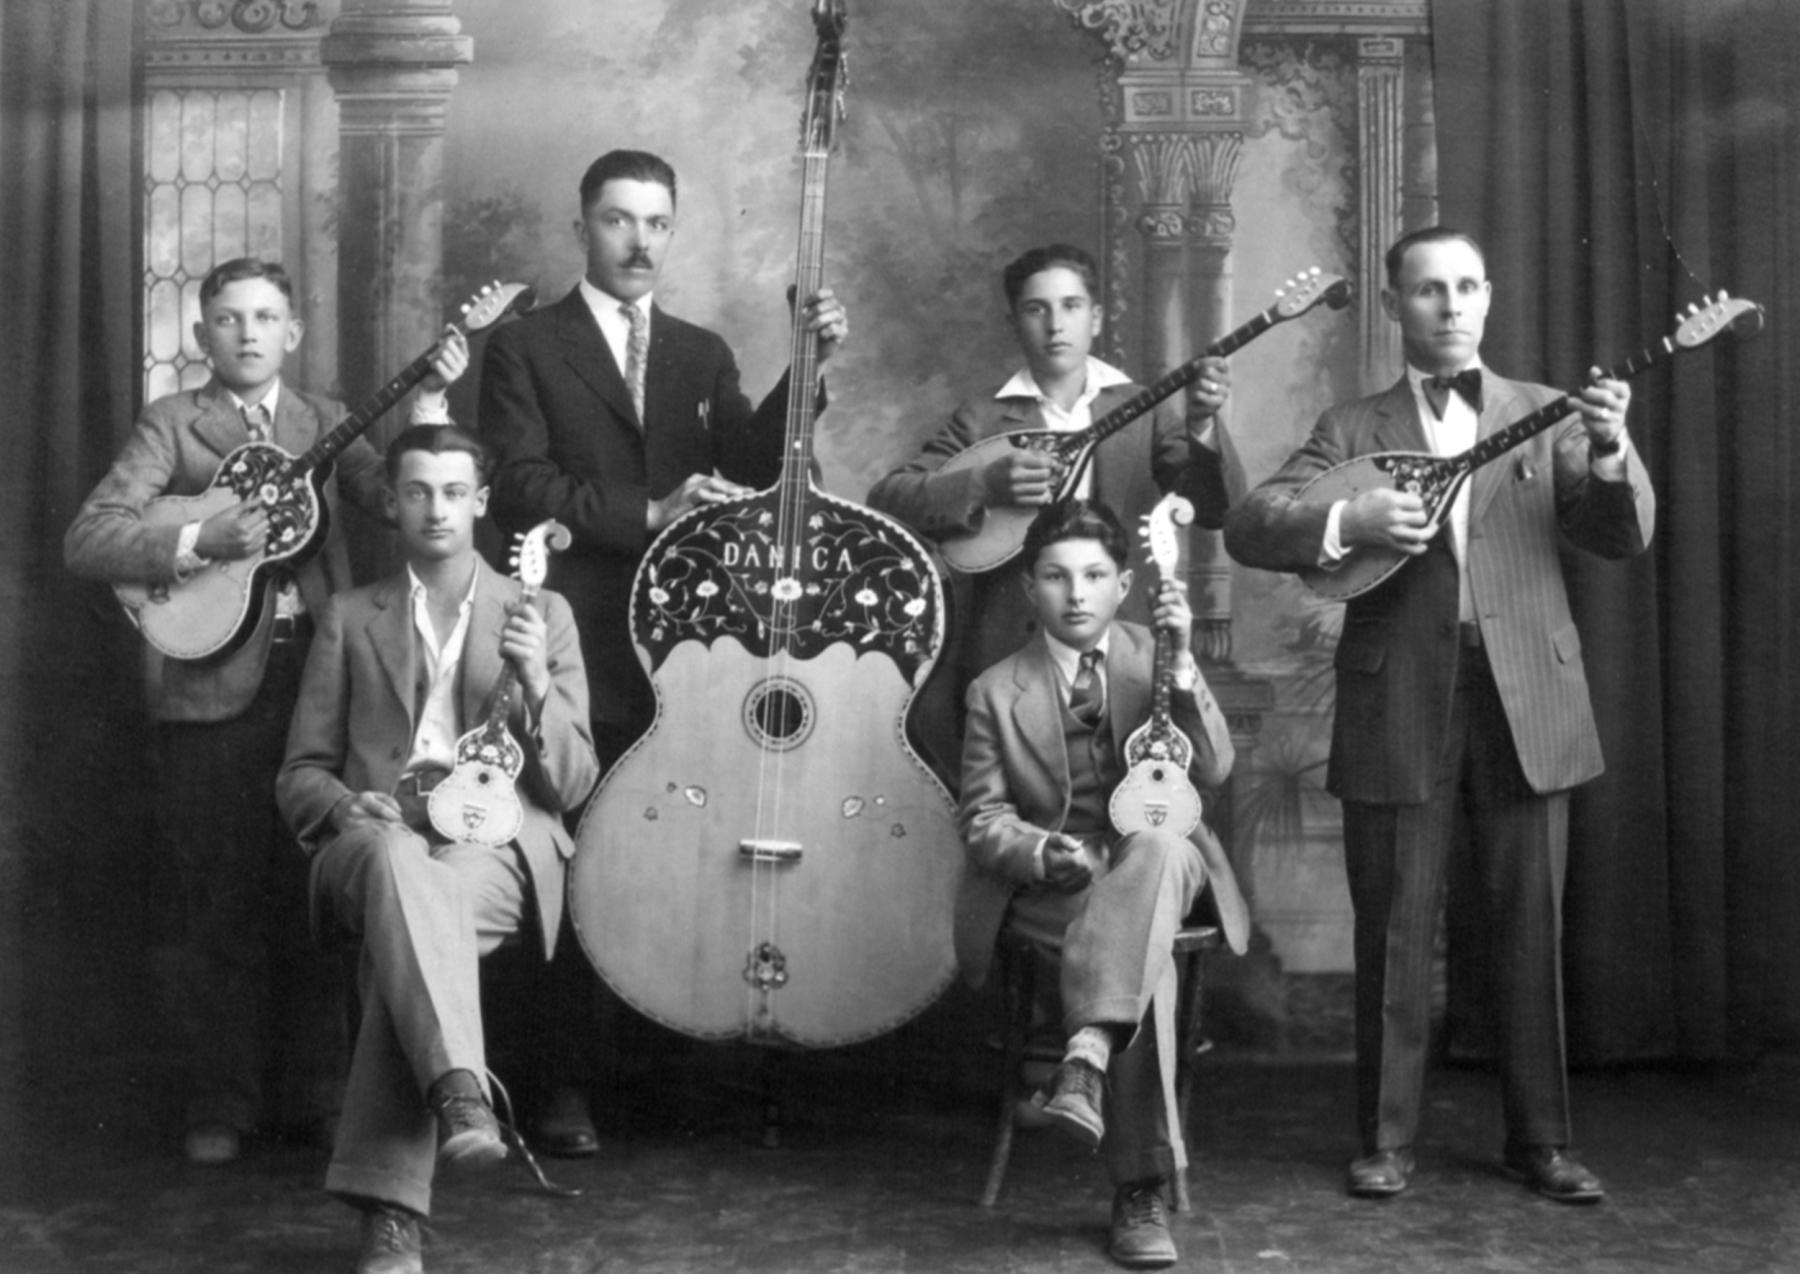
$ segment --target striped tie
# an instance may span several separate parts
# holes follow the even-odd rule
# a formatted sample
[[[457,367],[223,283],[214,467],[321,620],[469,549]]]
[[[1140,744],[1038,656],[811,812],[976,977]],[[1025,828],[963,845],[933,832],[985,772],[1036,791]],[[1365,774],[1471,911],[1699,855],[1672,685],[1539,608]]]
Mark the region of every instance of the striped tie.
[[[640,427],[645,422],[645,382],[648,346],[648,319],[641,306],[627,304],[620,307],[629,322],[629,330],[625,374]]]
[[[268,409],[263,403],[245,405],[241,411],[250,441],[261,443],[269,443],[271,435]]]

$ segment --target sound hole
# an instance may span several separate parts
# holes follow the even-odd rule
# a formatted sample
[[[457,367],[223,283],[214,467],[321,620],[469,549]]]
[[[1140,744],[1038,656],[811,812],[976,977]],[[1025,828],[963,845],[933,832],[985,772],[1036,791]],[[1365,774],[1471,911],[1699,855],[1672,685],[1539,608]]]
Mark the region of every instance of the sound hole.
[[[743,719],[746,730],[759,747],[776,750],[786,750],[799,746],[809,736],[814,724],[814,709],[810,695],[799,683],[783,678],[767,680],[753,688],[744,701]]]

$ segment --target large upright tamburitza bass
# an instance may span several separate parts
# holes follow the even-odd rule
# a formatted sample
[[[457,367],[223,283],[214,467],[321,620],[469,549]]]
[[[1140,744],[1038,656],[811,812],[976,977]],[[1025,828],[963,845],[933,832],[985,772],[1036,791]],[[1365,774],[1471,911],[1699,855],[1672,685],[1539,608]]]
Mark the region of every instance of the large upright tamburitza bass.
[[[952,979],[951,910],[962,857],[949,794],[906,742],[905,711],[938,654],[944,625],[942,588],[924,547],[894,520],[820,491],[811,481],[817,343],[796,311],[783,469],[775,487],[693,511],[669,526],[652,545],[632,587],[633,638],[658,695],[656,722],[607,775],[580,823],[569,885],[570,914],[584,949],[607,984],[644,1015],[692,1036],[821,1047],[856,1042],[895,1027],[928,1006]],[[819,34],[803,131],[804,175],[796,292],[805,298],[821,285],[826,163],[841,105],[843,10],[823,0],[814,7]]]

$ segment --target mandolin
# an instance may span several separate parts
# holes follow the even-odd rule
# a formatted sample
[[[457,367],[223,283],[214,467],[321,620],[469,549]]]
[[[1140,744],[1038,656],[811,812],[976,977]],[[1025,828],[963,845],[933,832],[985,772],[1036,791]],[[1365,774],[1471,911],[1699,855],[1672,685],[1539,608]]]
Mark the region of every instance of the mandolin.
[[[500,847],[515,839],[522,825],[523,811],[515,789],[525,755],[506,725],[514,707],[518,678],[512,661],[506,660],[484,703],[481,723],[463,734],[456,744],[453,770],[428,794],[427,813],[434,828],[448,839]],[[567,549],[572,537],[562,524],[550,518],[519,536],[510,560],[516,577],[522,583],[521,604],[532,603],[546,578],[549,552]]]
[[[279,572],[299,566],[323,544],[330,525],[324,490],[336,457],[431,371],[432,346],[298,458],[274,443],[249,442],[225,455],[208,488],[195,496],[161,496],[146,503],[140,516],[148,527],[177,527],[208,518],[239,503],[255,499],[268,510],[269,530],[265,548],[243,559],[213,561],[186,578],[152,584],[115,584],[114,592],[150,645],[173,659],[199,660],[237,648],[254,632],[268,584]],[[466,335],[489,326],[516,308],[528,286],[493,282],[463,306],[460,321],[450,326]]]
[[[1059,463],[1061,475],[1054,499],[1065,499],[1075,488],[1099,444],[1153,408],[1162,400],[1200,379],[1204,359],[1230,355],[1280,322],[1298,317],[1321,303],[1335,310],[1346,306],[1351,296],[1350,284],[1339,275],[1322,274],[1316,266],[1290,279],[1278,293],[1277,302],[1240,327],[1210,344],[1198,355],[1135,394],[1084,429],[1070,432],[1042,429],[1011,431],[981,440],[946,462],[938,472],[943,474],[982,469],[1014,448],[1046,453]],[[1026,530],[1041,507],[1022,505],[1003,505],[986,507],[979,527],[972,533],[947,537],[938,544],[939,553],[949,566],[964,573],[986,572],[1012,559],[1021,548]]]
[[[1202,800],[1187,774],[1194,755],[1194,744],[1173,722],[1169,703],[1175,675],[1175,634],[1160,626],[1155,629],[1151,716],[1128,736],[1122,755],[1128,770],[1109,800],[1109,817],[1120,836],[1155,828],[1186,836],[1200,824]],[[1176,527],[1190,525],[1195,517],[1191,502],[1176,493],[1166,494],[1145,518],[1143,532],[1149,556],[1163,580],[1179,578],[1180,540]]]
[[[1566,418],[1573,410],[1572,395],[1565,394],[1517,421],[1497,430],[1458,455],[1441,457],[1423,452],[1375,452],[1335,465],[1312,479],[1294,495],[1298,502],[1329,505],[1373,489],[1390,488],[1422,497],[1430,528],[1440,527],[1449,515],[1458,493],[1476,470]],[[1624,380],[1677,353],[1702,347],[1727,331],[1744,338],[1756,334],[1763,324],[1763,309],[1756,302],[1721,294],[1707,305],[1692,304],[1674,333],[1601,374],[1602,379]],[[1313,568],[1300,572],[1301,581],[1326,600],[1345,601],[1376,588],[1412,559],[1410,554],[1386,547],[1357,545],[1330,568]]]
[[[942,647],[943,590],[925,546],[894,520],[820,491],[811,481],[818,345],[797,308],[791,326],[792,369],[780,477],[770,489],[688,511],[653,541],[631,586],[631,633],[657,698],[656,721],[606,775],[579,824],[568,886],[570,919],[590,960],[614,993],[651,1019],[697,1038],[829,1047],[874,1037],[928,1008],[954,978],[951,919],[963,854],[949,794],[906,741],[905,711]],[[822,283],[827,162],[842,101],[844,4],[818,0],[813,13],[817,36],[802,132],[803,182],[796,294],[806,298]]]

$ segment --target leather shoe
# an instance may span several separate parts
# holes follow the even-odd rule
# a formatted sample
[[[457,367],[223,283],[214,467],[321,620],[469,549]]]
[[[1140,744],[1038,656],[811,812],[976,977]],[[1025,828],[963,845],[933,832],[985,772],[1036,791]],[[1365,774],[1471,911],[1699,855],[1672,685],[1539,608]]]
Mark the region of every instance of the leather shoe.
[[[409,1211],[390,1205],[376,1204],[363,1212],[361,1221],[360,1248],[356,1274],[423,1274],[422,1247],[419,1219]]]
[[[1403,1192],[1415,1167],[1414,1154],[1409,1148],[1378,1151],[1353,1161],[1348,1170],[1347,1190],[1351,1196],[1366,1198],[1388,1198]]]
[[[237,1129],[227,1124],[207,1123],[190,1126],[184,1134],[184,1151],[189,1163],[202,1166],[220,1166],[236,1160],[241,1154],[241,1136]]]
[[[591,1117],[587,1095],[579,1088],[564,1086],[556,1090],[533,1124],[533,1139],[544,1154],[564,1158],[583,1158],[595,1155],[598,1150],[597,1132]]]
[[[1173,1264],[1177,1259],[1177,1252],[1168,1225],[1162,1178],[1151,1178],[1126,1184],[1118,1189],[1113,1200],[1108,1249],[1109,1255],[1120,1264],[1132,1268],[1154,1268]]]
[[[1053,1081],[1051,1097],[1045,1105],[1043,1113],[1051,1125],[1069,1134],[1090,1149],[1097,1148],[1104,1136],[1103,1098],[1104,1076],[1093,1066],[1081,1060],[1066,1060],[1059,1065]]]
[[[1604,1197],[1604,1189],[1598,1178],[1559,1146],[1509,1146],[1504,1152],[1504,1167],[1509,1174],[1524,1181],[1541,1195],[1562,1203],[1594,1203]]]
[[[438,1124],[438,1162],[447,1167],[471,1168],[493,1164],[505,1158],[507,1150],[494,1115],[479,1087],[466,1072],[452,1072],[432,1086],[430,1105]],[[458,1076],[466,1077],[466,1083],[457,1081]]]

